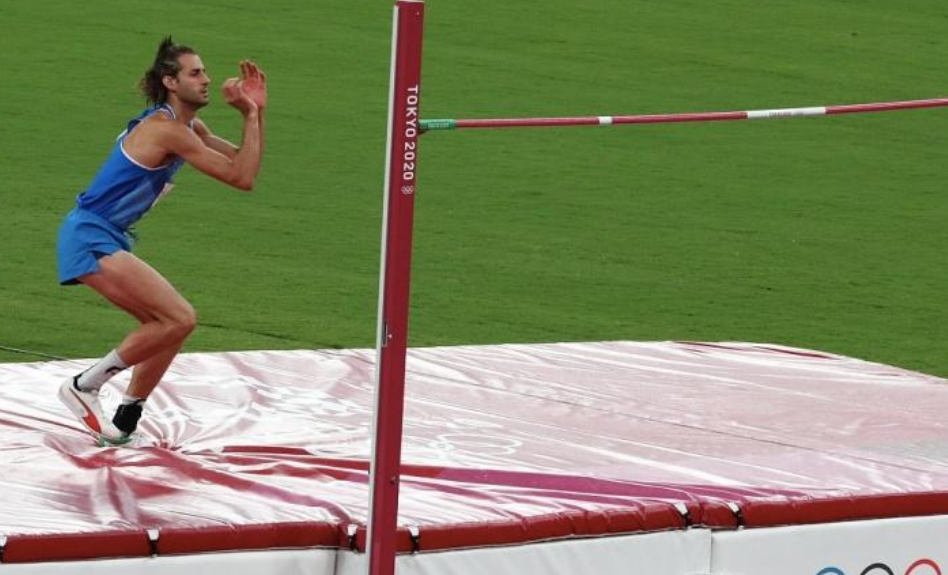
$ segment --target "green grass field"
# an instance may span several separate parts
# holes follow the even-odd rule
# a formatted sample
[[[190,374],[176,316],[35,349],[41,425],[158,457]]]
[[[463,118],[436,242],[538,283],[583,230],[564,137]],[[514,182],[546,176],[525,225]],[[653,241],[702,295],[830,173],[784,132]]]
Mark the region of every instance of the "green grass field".
[[[426,134],[422,140],[413,275],[411,345],[630,339],[773,342],[835,352],[948,376],[948,194],[945,183],[948,110],[933,110],[788,121]],[[134,324],[86,289],[56,286],[53,249],[58,222],[99,166],[118,131],[143,105],[134,88],[163,34],[198,48],[216,84],[235,72],[238,58],[253,57],[267,70],[271,88],[267,153],[255,193],[244,196],[185,168],[173,193],[141,223],[138,254],[165,274],[198,309],[201,322],[186,351],[374,346],[376,322],[382,175],[391,19],[389,1],[328,2],[215,0],[207,3],[100,0],[95,2],[3,0],[0,4],[0,111],[0,204],[4,218],[0,264],[0,346],[66,357],[97,357],[112,348]],[[688,0],[506,1],[431,0],[428,5],[422,106],[424,118],[651,113],[788,107],[934,97],[948,94],[948,6],[939,1],[830,0],[693,2]],[[239,116],[216,99],[201,115],[222,136],[239,139]],[[33,361],[43,357],[0,351],[0,361]]]

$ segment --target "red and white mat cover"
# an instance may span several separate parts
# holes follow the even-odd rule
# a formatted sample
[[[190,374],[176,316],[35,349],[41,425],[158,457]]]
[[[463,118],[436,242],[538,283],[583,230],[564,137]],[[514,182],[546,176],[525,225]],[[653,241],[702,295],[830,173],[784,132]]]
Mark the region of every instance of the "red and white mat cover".
[[[422,348],[409,351],[398,539],[400,552],[442,550],[679,529],[692,525],[731,529],[948,514],[948,380],[832,354],[768,344],[672,342],[599,342]],[[364,548],[374,385],[375,350],[306,350],[181,354],[148,404],[141,428],[145,439],[134,447],[100,449],[56,398],[57,385],[88,366],[92,360],[0,364],[0,536],[6,537],[5,563],[297,547]],[[106,385],[104,403],[113,408],[129,378],[125,373]],[[148,531],[161,534],[157,543],[149,543]]]

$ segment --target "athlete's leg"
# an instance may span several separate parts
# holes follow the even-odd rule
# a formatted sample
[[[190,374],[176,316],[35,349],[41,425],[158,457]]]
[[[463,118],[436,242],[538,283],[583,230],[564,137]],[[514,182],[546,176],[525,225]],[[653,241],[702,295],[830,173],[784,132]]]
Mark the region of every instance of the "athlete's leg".
[[[112,424],[126,435],[132,434],[136,429],[143,412],[146,400],[157,385],[180,349],[180,345],[168,348],[134,366],[131,382],[124,395],[122,402],[118,407],[112,420]]]
[[[140,399],[146,399],[158,384],[176,355],[181,349],[181,343],[167,348],[134,366],[131,381],[125,393],[128,396]]]
[[[150,266],[129,252],[121,251],[99,259],[99,271],[80,277],[80,281],[92,288],[115,305],[134,316],[142,324],[128,335],[117,349],[118,354],[127,364],[136,366],[129,395],[145,398],[157,384],[185,340],[193,331],[196,325],[196,315],[194,309],[174,288],[169,282]]]

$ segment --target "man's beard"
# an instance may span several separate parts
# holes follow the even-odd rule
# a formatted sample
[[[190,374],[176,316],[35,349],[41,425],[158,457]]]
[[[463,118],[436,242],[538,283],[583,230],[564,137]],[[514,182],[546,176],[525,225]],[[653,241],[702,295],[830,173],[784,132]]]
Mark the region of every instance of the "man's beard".
[[[203,99],[200,95],[193,98],[190,97],[186,98],[179,98],[182,102],[196,109],[201,108],[205,106],[209,103],[209,97],[204,97]]]

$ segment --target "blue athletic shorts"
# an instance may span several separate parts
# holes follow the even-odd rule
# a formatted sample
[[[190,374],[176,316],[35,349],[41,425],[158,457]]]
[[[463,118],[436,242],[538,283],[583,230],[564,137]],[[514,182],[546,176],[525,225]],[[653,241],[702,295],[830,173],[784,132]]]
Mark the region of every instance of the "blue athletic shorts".
[[[76,279],[85,274],[97,272],[99,269],[98,258],[120,251],[132,251],[132,238],[124,231],[92,212],[76,207],[65,218],[59,230],[57,246],[58,278],[61,285],[69,285],[81,283]]]

